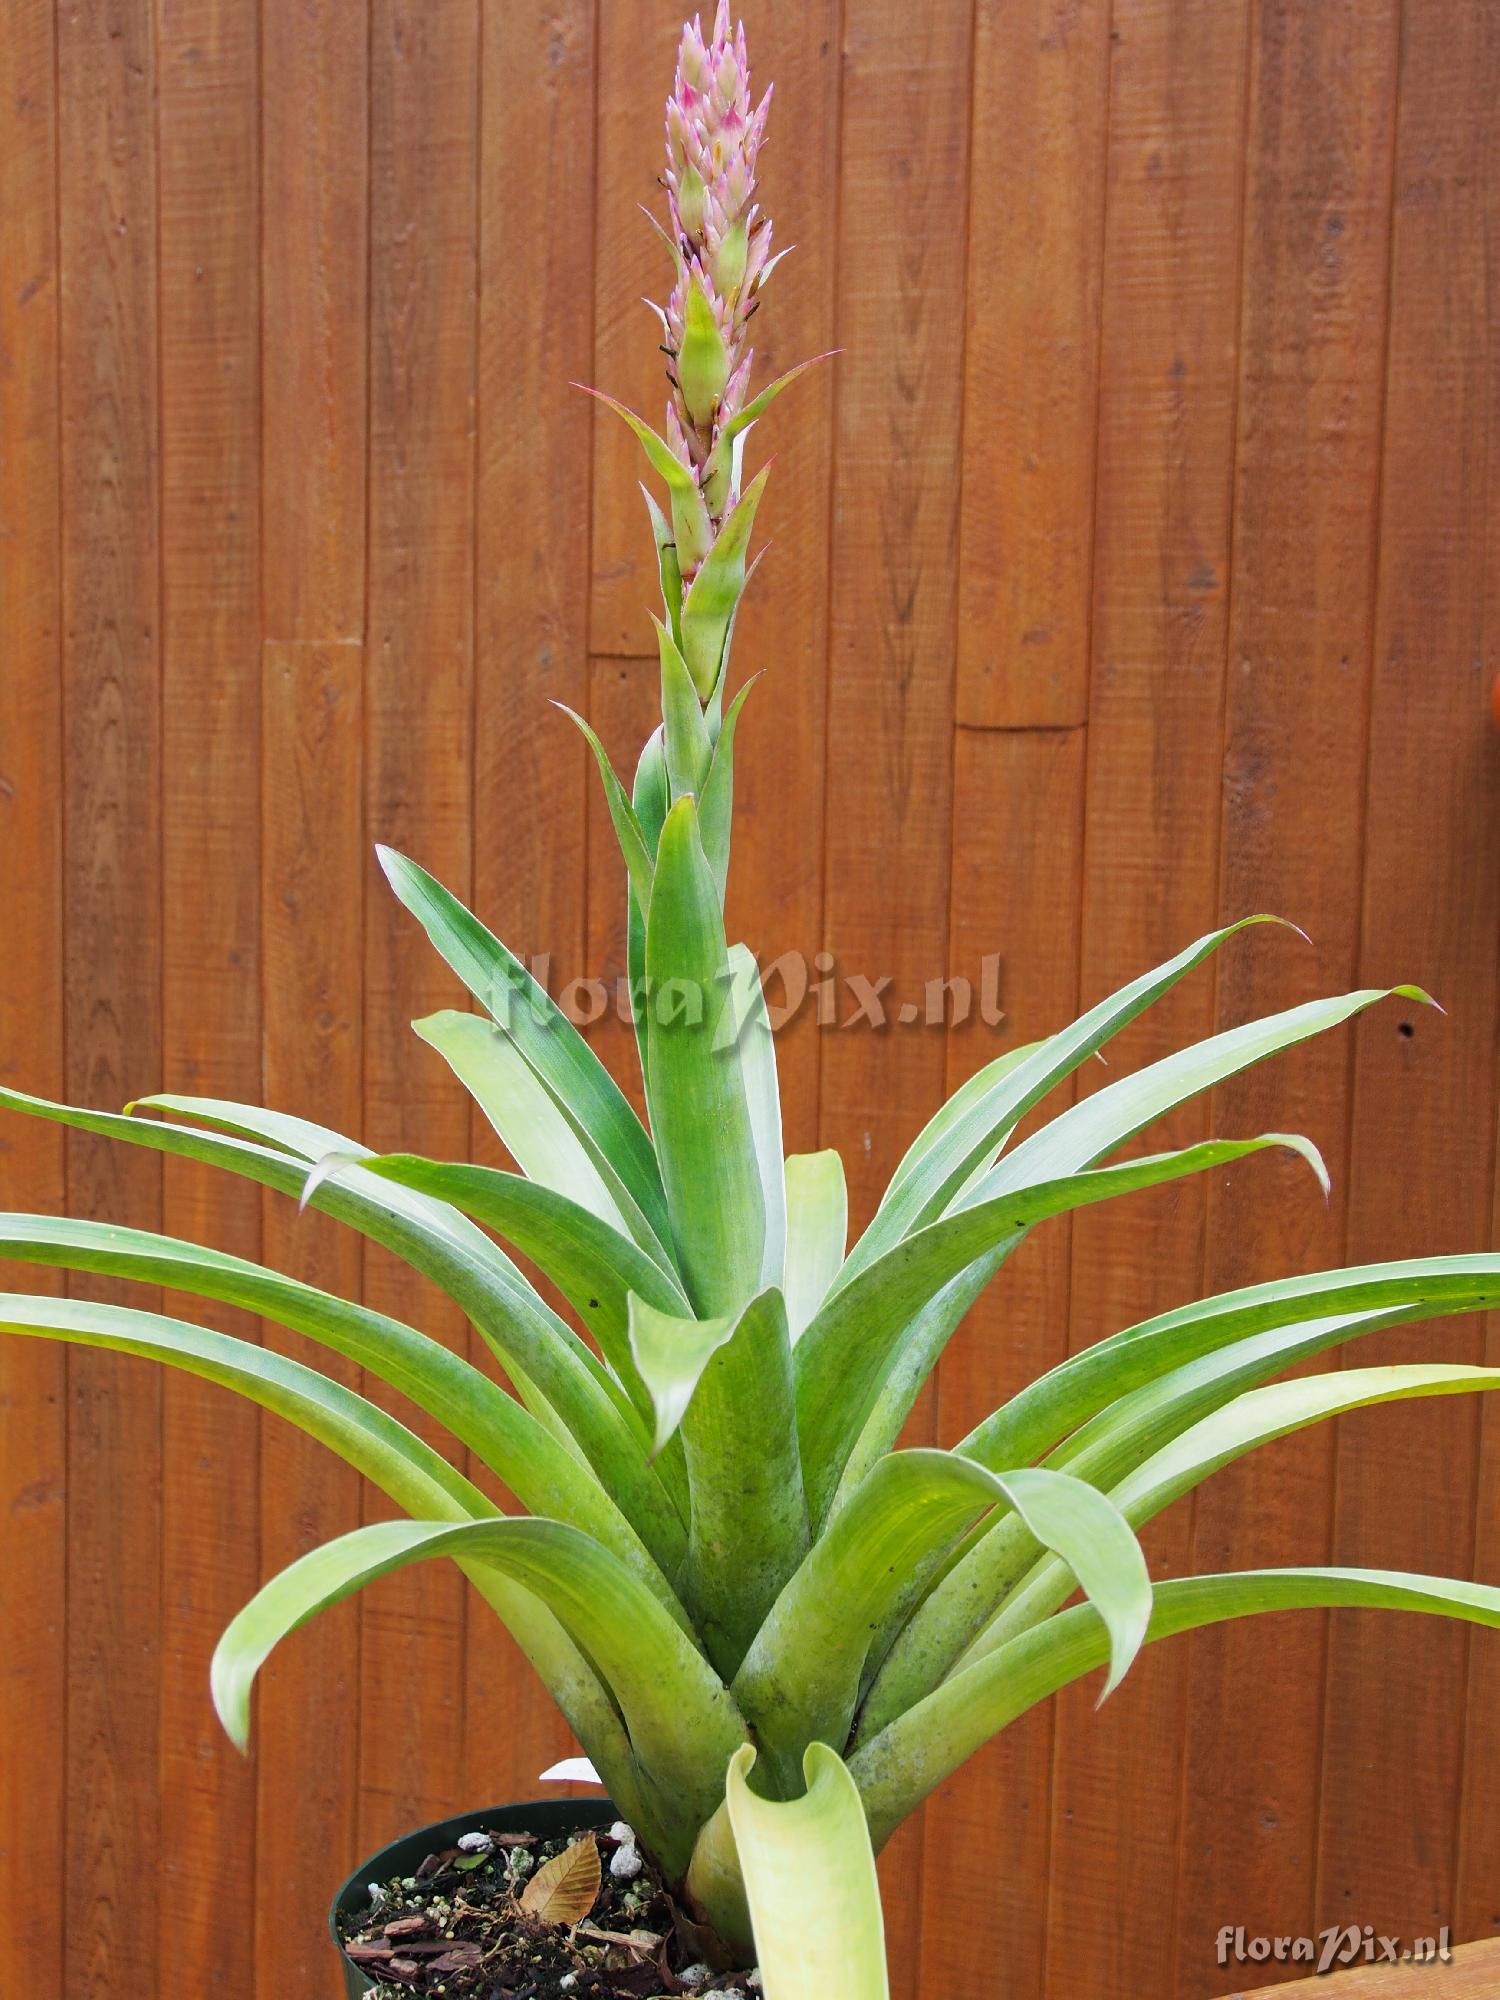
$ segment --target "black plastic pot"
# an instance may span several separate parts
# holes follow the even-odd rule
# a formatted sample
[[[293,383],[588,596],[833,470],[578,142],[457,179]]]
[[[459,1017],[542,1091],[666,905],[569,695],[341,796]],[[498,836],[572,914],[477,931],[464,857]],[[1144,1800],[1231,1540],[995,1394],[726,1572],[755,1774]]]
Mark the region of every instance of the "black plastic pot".
[[[362,1918],[369,1905],[369,1885],[412,1875],[429,1854],[456,1846],[461,1835],[479,1829],[495,1832],[531,1832],[548,1839],[609,1827],[619,1815],[609,1798],[589,1797],[523,1802],[474,1811],[421,1828],[389,1844],[356,1868],[338,1891],[330,1910],[330,1932],[340,1957],[348,2000],[363,2000],[375,1984],[343,1953],[339,1919]]]

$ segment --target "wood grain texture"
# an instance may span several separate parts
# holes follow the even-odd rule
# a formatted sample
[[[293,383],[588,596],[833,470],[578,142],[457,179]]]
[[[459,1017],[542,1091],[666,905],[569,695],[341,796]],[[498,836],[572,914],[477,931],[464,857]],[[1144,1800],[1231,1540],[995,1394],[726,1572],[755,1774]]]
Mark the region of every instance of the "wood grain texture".
[[[269,0],[261,7],[263,240],[262,247],[262,919],[265,1098],[358,1137],[364,1110],[364,913],[368,860],[364,807],[365,655],[367,572],[369,317],[369,18],[367,5],[328,6],[327,0]],[[266,1667],[257,1704],[257,1835],[254,1969],[258,1999],[325,1986],[325,1886],[305,1864],[309,1852],[352,1866],[358,1846],[360,1608],[342,1606]],[[288,1426],[263,1425],[261,1562],[264,1575],[360,1522],[361,1483],[351,1470]],[[350,1232],[268,1196],[264,1216],[266,1261],[337,1293],[359,1295],[362,1247]],[[317,1364],[352,1385],[359,1372],[319,1353]]]
[[[1437,1977],[1444,1993],[1454,2000],[1482,2000],[1493,1992],[1500,1975],[1500,1940],[1456,1950],[1451,1964],[1435,1972],[1432,1966],[1373,1965],[1342,1970],[1331,1989],[1325,1977],[1296,1981],[1289,1987],[1257,1987],[1253,1991],[1237,1989],[1229,2000],[1256,2000],[1256,1995],[1269,1992],[1311,1995],[1333,1993],[1335,2000],[1418,2000]]]
[[[243,0],[161,0],[158,7],[162,562],[163,573],[162,716],[163,863],[162,1078],[171,1089],[256,1101],[260,1093],[259,836],[259,229],[256,11]],[[189,1990],[206,1995],[238,1993],[254,1945],[255,1773],[228,1741],[207,1698],[209,1660],[221,1630],[259,1584],[259,1413],[225,1392],[172,1371],[164,1376],[160,1789],[164,1804],[160,1860],[159,1963]],[[254,1188],[181,1161],[163,1164],[163,1225],[169,1232],[257,1258],[261,1205]],[[253,1318],[209,1306],[205,1321],[244,1338],[258,1337]]]
[[[1226,1027],[1355,984],[1372,622],[1370,597],[1378,494],[1396,61],[1396,9],[1269,5],[1256,11],[1251,67],[1219,897],[1222,922],[1265,908],[1299,922],[1313,943],[1262,926],[1222,957],[1217,977],[1217,1024]],[[1226,1879],[1235,1882],[1234,1920],[1255,1935],[1313,1928],[1326,1620],[1284,1620],[1274,1642],[1251,1621],[1199,1634],[1184,1663],[1189,1693],[1179,1907],[1199,1912]],[[1215,1092],[1212,1129],[1230,1135],[1295,1128],[1318,1142],[1336,1182],[1327,1204],[1299,1168],[1258,1160],[1213,1177],[1208,1188],[1205,1291],[1344,1262],[1351,1036],[1322,1036]],[[1333,1428],[1325,1426],[1214,1477],[1195,1498],[1190,1563],[1196,1569],[1327,1560],[1333,1493]],[[1214,1965],[1214,1928],[1205,1920],[1182,1924],[1177,1941],[1177,1992],[1197,1997],[1234,1978]],[[1262,1707],[1243,1700],[1253,1682],[1279,1719],[1268,1740]]]
[[[1081,875],[1086,732],[959,730],[956,738],[950,944],[954,969],[974,983],[976,1014],[965,1029],[951,1033],[945,1086],[951,1091],[997,1054],[1051,1033],[1078,1012]],[[939,1790],[925,1811],[922,1992],[962,1991],[977,1964],[1002,1964],[1017,1993],[1040,1993],[1044,1977],[1047,1911],[1034,1886],[1047,1878],[1051,1828],[1046,1808],[1053,1745],[1052,1705],[1037,1707]],[[938,1442],[953,1445],[1027,1382],[1067,1357],[1071,1226],[1062,1218],[1044,1227],[1008,1262],[996,1286],[983,1297],[942,1360],[938,1383]],[[995,993],[1005,1018],[993,1029],[977,1013],[988,955],[998,959]],[[1071,1101],[1066,1087],[1047,1101],[1047,1116]],[[968,1912],[961,1927],[949,1921],[955,1907]]]
[[[910,1006],[922,983],[947,970],[957,492],[951,473],[961,449],[962,320],[951,308],[963,288],[972,20],[968,5],[944,5],[915,18],[904,6],[871,2],[846,13],[839,199],[839,342],[830,581],[830,672],[823,940],[838,977],[892,982],[882,1005]],[[820,1141],[845,1152],[853,1232],[865,1226],[878,1189],[942,1096],[944,1051],[935,1031],[856,1020],[825,1035],[820,1068]],[[919,1987],[921,1815],[887,1849],[883,1860],[893,1995],[910,2000]],[[916,1440],[932,1437],[930,1396],[908,1427]],[[842,1025],[862,1011],[841,986],[837,1012]]]
[[[150,12],[83,4],[59,12],[60,363],[63,596],[63,757],[67,776],[62,887],[69,924],[63,954],[67,1094],[77,1102],[114,1108],[161,1077],[161,650],[155,51]],[[158,1371],[78,1349],[69,1355],[67,1825],[64,1990],[82,2000],[157,1987],[156,1876],[141,1877],[140,1856],[155,1853],[162,1823],[156,1784],[159,1692],[162,1378]],[[151,1228],[161,1221],[159,1162],[78,1133],[67,1144],[67,1197],[73,1212]],[[108,1286],[77,1282],[79,1296],[110,1297]]]
[[[1500,748],[1484,714],[1486,615],[1494,606],[1484,562],[1495,557],[1496,357],[1493,285],[1482,276],[1495,222],[1480,168],[1492,160],[1499,35],[1488,13],[1444,5],[1405,10],[1396,142],[1390,325],[1360,959],[1361,980],[1384,983],[1415,964],[1449,1013],[1393,1005],[1361,1025],[1355,1071],[1350,1249],[1357,1258],[1443,1250],[1488,1234],[1496,1091],[1497,934],[1500,930]],[[1470,1645],[1467,1631],[1378,1632],[1348,1616],[1333,1619],[1324,1740],[1320,1910],[1380,1910],[1383,1929],[1416,1932],[1449,1921],[1454,1900]],[[1459,1407],[1437,1422],[1401,1409],[1386,1426],[1348,1419],[1340,1427],[1334,1555],[1427,1571],[1467,1573],[1473,1561],[1480,1410]],[[1401,1331],[1364,1344],[1365,1362],[1425,1358],[1438,1346],[1432,1330]],[[1445,1324],[1439,1351],[1460,1360],[1480,1357],[1480,1326]],[[1425,1781],[1392,1813],[1391,1774],[1421,1768]],[[1493,1792],[1477,1816],[1493,1817]]]
[[[577,120],[596,117],[596,44],[593,0],[534,2],[484,10],[481,91],[476,494],[474,519],[476,618],[473,760],[473,881],[476,910],[522,958],[547,960],[539,975],[554,993],[583,970],[589,758],[575,729],[549,702],[586,711],[592,411],[570,381],[593,378],[593,289],[577,281],[576,243],[593,241],[594,147],[578,143]],[[538,1773],[574,1750],[569,1732],[534,1674],[487,1608],[468,1605],[465,1686],[464,1798],[485,1801],[532,1795]],[[508,1165],[481,1115],[470,1116],[470,1157]],[[569,230],[536,227],[551,203],[567,210]],[[470,1357],[489,1371],[494,1363],[476,1335]]]
[[[1217,904],[1218,831],[1248,8],[1189,0],[1124,0],[1114,8],[1094,571],[1081,996],[1086,1006],[1212,927]],[[1048,2000],[1096,1992],[1167,1992],[1174,1973],[1171,1881],[1176,1864],[1180,1799],[1184,1649],[1159,1648],[1099,1714],[1094,1687],[1072,1689],[1058,1704],[1046,1984]],[[1203,1187],[1187,1183],[1081,1214],[1074,1222],[1071,1341],[1080,1346],[1195,1294],[1202,1277]],[[1082,1090],[1209,1032],[1213,1023],[1213,973],[1186,980],[1079,1078]],[[1188,1519],[1179,1507],[1146,1538],[1154,1575],[1179,1573],[1188,1552]],[[1150,1146],[1180,1146],[1208,1134],[1205,1108],[1197,1102],[1151,1128]]]
[[[834,450],[833,415],[843,357],[836,357],[800,380],[754,429],[748,465],[777,461],[757,521],[757,535],[767,552],[736,622],[731,681],[764,674],[746,706],[736,738],[736,815],[734,857],[725,915],[729,937],[750,943],[766,971],[786,954],[807,954],[819,938],[824,903],[823,836],[829,658],[827,560]],[[834,203],[800,198],[796,191],[837,185],[840,125],[839,7],[834,0],[778,0],[758,10],[753,29],[757,77],[775,78],[774,123],[780,139],[766,146],[761,172],[761,203],[778,221],[776,244],[795,239],[795,251],[779,266],[754,323],[757,379],[772,380],[805,356],[826,352],[837,343]],[[783,1138],[788,1152],[816,1149],[820,1041],[813,1011],[804,1007],[777,1036],[778,1075],[787,1109]]]
[[[644,202],[662,219],[663,109],[672,81],[681,22],[678,9],[652,0],[610,0],[598,8],[593,284],[595,315],[592,387],[601,387],[660,431],[668,392],[658,323],[641,300],[664,302],[672,283],[672,266],[665,248],[639,211]],[[639,488],[649,471],[635,438],[616,415],[597,405],[593,414],[592,530],[589,567],[589,645],[594,654],[657,657],[645,611],[659,602],[654,552]]]
[[[1052,0],[980,0],[976,10],[973,145],[968,246],[962,535],[960,540],[957,710],[960,722],[990,726],[1072,726],[1086,717],[1111,10],[1107,0],[1060,7]]]
[[[471,897],[471,737],[473,702],[475,293],[477,281],[479,14],[477,0],[375,0],[371,49],[371,320],[369,627],[365,674],[366,814],[370,835],[418,859],[465,898]],[[466,1585],[453,1565],[422,1564],[368,1594],[363,1603],[360,1843],[363,1851],[438,1816],[463,1783]],[[364,1135],[370,1146],[463,1158],[468,1143],[468,1098],[441,1060],[413,1037],[411,1022],[462,998],[458,983],[393,896],[368,851],[363,860],[366,893]],[[366,1259],[367,1301],[458,1348],[468,1341],[464,1316],[407,1267],[371,1250]],[[446,1442],[438,1426],[406,1407],[400,1415],[437,1447]],[[389,1504],[370,1493],[365,1518],[389,1516]]]
[[[50,3],[11,9],[0,45],[0,156],[6,161],[6,198],[0,212],[0,617],[6,653],[0,676],[0,874],[6,914],[6,965],[0,984],[0,1076],[9,1085],[57,1095],[64,1088],[62,992],[61,576],[59,534],[55,29]],[[66,1352],[32,1340],[0,1344],[0,1763],[0,1934],[44,1991],[62,1991],[64,1943],[60,1887],[65,1859],[65,1748],[60,1726],[65,1686],[67,1367]],[[6,1207],[59,1209],[65,1202],[63,1133],[28,1120],[6,1118],[0,1128],[0,1199]],[[55,1273],[6,1273],[6,1286],[60,1290]]]
[[[368,289],[370,0],[261,0],[263,263],[262,279],[263,379],[273,386],[263,412],[264,636],[269,639],[362,641],[365,628],[368,348],[362,329]]]
[[[730,927],[770,960],[789,950],[878,983],[891,1010],[998,953],[999,1028],[798,1024],[779,1043],[789,1145],[844,1148],[859,1222],[918,1124],[995,1047],[1045,1030],[1219,919],[1271,906],[1312,932],[1243,938],[1079,1080],[1084,1089],[1198,1033],[1359,980],[1422,979],[1450,1015],[1387,1011],[1237,1082],[1148,1141],[1302,1125],[1335,1168],[1332,1208],[1276,1162],[1094,1211],[1038,1235],[956,1340],[908,1435],[951,1440],[1035,1368],[1155,1307],[1291,1267],[1500,1240],[1495,1111],[1500,1010],[1500,740],[1486,718],[1500,612],[1499,29],[1473,0],[759,0],[745,11],[757,86],[777,83],[761,191],[787,259],[755,323],[759,377],[838,345],[759,425],[750,457],[777,455],[734,675],[767,670],[744,715]],[[607,984],[593,1043],[639,1101],[634,1039],[612,1004],[625,959],[623,874],[586,752],[548,696],[588,713],[625,770],[655,719],[654,570],[635,442],[569,382],[595,382],[660,421],[663,361],[640,297],[667,282],[651,229],[678,0],[10,0],[0,45],[0,873],[5,893],[0,1077],[105,1106],[159,1083],[268,1101],[374,1140],[499,1161],[499,1147],[406,1023],[460,995],[372,866],[376,836],[415,851],[561,992],[584,974]],[[0,1931],[48,2000],[253,1991],[263,2000],[328,2000],[327,1890],[400,1821],[531,1791],[570,1738],[498,1624],[439,1569],[420,1570],[297,1634],[265,1670],[249,1766],[220,1745],[202,1686],[208,1645],[255,1580],[374,1506],[349,1471],[284,1426],[142,1366],[16,1342],[0,1350]],[[1088,1689],[1038,1713],[950,1782],[885,1861],[899,2000],[1195,2000],[1259,1969],[1212,1962],[1225,1919],[1274,1935],[1350,1913],[1388,1932],[1500,1932],[1500,1646],[1490,1634],[1348,1615],[1215,1630],[1154,1653],[1099,1716]],[[1156,1571],[1343,1556],[1500,1576],[1500,1413],[1448,1407],[1373,1413],[1220,1476],[1151,1535]],[[491,1361],[454,1313],[348,1234],[226,1180],[4,1121],[0,1200],[179,1229],[387,1305]],[[1483,1330],[1446,1322],[1354,1356],[1479,1354]]]
[[[356,1136],[362,1113],[363,1057],[362,1021],[364,834],[362,803],[363,653],[358,645],[267,644],[262,679],[262,892],[267,1100]],[[321,1618],[278,1650],[260,1674],[255,1718],[258,1806],[254,1960],[257,2000],[325,1990],[327,1882],[306,1864],[309,1854],[327,1856],[331,1877],[356,1861],[360,1709],[360,1606],[348,1603]],[[350,1467],[298,1431],[269,1417],[263,1425],[261,1567],[267,1578],[310,1549],[360,1524],[361,1480]],[[359,1296],[362,1264],[360,1239],[325,1218],[268,1194],[263,1223],[266,1262],[343,1296]],[[268,1326],[267,1343],[305,1359],[350,1386],[359,1386],[356,1367]]]

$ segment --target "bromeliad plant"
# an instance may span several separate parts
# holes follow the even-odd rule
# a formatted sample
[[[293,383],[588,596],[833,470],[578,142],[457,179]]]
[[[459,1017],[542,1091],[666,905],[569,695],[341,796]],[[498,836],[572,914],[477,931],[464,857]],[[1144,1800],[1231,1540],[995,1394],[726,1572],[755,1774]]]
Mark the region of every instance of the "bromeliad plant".
[[[631,959],[649,1128],[568,1020],[484,925],[411,860],[381,852],[391,887],[480,1005],[416,1023],[501,1136],[516,1171],[372,1152],[308,1119],[237,1103],[161,1094],[117,1115],[0,1091],[9,1107],[224,1169],[325,1211],[412,1265],[461,1305],[511,1387],[398,1320],[220,1251],[137,1230],[22,1213],[0,1220],[0,1249],[16,1260],[129,1279],[248,1309],[332,1351],[411,1399],[508,1488],[525,1512],[513,1517],[395,1418],[311,1365],[179,1319],[124,1306],[15,1294],[0,1300],[0,1325],[161,1360],[237,1390],[329,1444],[411,1517],[357,1529],[272,1579],[226,1631],[213,1666],[214,1701],[242,1745],[255,1671],[282,1635],[376,1576],[434,1556],[457,1561],[544,1678],[611,1793],[726,1964],[760,1961],[772,1997],[885,1991],[871,1851],[986,1739],[1063,1685],[1105,1665],[1113,1688],[1143,1642],[1223,1619],[1292,1606],[1390,1606],[1500,1625],[1500,1589],[1376,1570],[1306,1568],[1150,1582],[1135,1531],[1214,1471],[1270,1439],[1364,1404],[1500,1387],[1500,1370],[1430,1364],[1272,1377],[1380,1327],[1491,1306],[1500,1294],[1496,1254],[1396,1262],[1287,1278],[1180,1307],[1079,1352],[1032,1383],[949,1449],[899,1449],[903,1420],[968,1308],[1026,1236],[1053,1215],[1278,1147],[1325,1176],[1310,1142],[1276,1133],[1120,1159],[1129,1140],[1192,1095],[1384,998],[1355,991],[1233,1028],[1098,1089],[1018,1141],[1020,1124],[1114,1035],[1234,936],[1237,924],[1202,938],[1045,1039],[998,1056],[942,1107],[911,1143],[869,1225],[847,1251],[845,1177],[835,1152],[783,1157],[775,1059],[753,955],[724,936],[735,728],[744,696],[725,706],[730,640],[764,474],[741,482],[748,429],[790,376],[750,397],[748,329],[774,261],[754,185],[769,99],[751,112],[744,42],[721,7],[711,37],[686,29],[667,124],[671,295],[662,315],[671,393],[664,438],[624,411],[667,491],[667,511],[650,502],[659,560],[662,715],[627,794],[587,724],[628,877]],[[537,1264],[571,1306],[573,1323],[545,1302],[500,1243]]]

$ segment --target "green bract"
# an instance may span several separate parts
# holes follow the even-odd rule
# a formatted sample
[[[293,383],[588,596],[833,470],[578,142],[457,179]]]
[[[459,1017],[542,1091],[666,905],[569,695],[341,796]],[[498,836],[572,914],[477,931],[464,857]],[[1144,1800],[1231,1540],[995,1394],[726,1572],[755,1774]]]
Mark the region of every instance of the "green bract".
[[[1043,1039],[995,1058],[916,1134],[874,1216],[849,1249],[844,1171],[835,1152],[784,1158],[774,1045],[753,955],[724,930],[738,701],[725,708],[727,662],[764,472],[741,489],[738,448],[780,382],[749,398],[741,346],[769,235],[749,198],[765,105],[745,128],[744,51],[721,12],[711,41],[689,28],[669,131],[682,338],[673,442],[631,420],[668,492],[652,510],[665,617],[657,623],[663,714],[627,790],[586,722],[622,855],[648,1128],[582,1037],[504,945],[415,862],[381,850],[391,887],[478,1004],[413,1024],[500,1136],[517,1170],[390,1155],[288,1114],[203,1098],[156,1096],[119,1115],[0,1090],[0,1105],[238,1174],[368,1235],[445,1290],[479,1333],[507,1387],[411,1326],[234,1256],[140,1231],[22,1213],[0,1218],[0,1254],[246,1308],[325,1347],[407,1397],[514,1495],[526,1513],[509,1517],[413,1432],[317,1368],[175,1317],[57,1297],[0,1297],[0,1328],[154,1357],[240,1392],[319,1438],[406,1511],[313,1551],[269,1582],[223,1634],[212,1689],[225,1728],[245,1742],[254,1674],[281,1636],[371,1579],[422,1559],[458,1561],[547,1682],[603,1780],[727,1964],[762,1963],[769,2000],[884,1993],[873,1847],[991,1735],[1064,1683],[1107,1666],[1109,1691],[1145,1642],[1213,1620],[1299,1605],[1392,1606],[1500,1625],[1500,1589],[1375,1571],[1301,1570],[1175,1580],[1153,1591],[1135,1532],[1160,1509],[1260,1443],[1359,1405],[1500,1387],[1500,1370],[1428,1365],[1270,1378],[1373,1329],[1500,1302],[1500,1254],[1443,1257],[1298,1276],[1178,1308],[1068,1358],[946,1450],[900,1450],[902,1422],[971,1304],[1031,1231],[1066,1212],[1270,1149],[1291,1150],[1327,1181],[1311,1143],[1279,1132],[1120,1157],[1126,1144],[1190,1097],[1386,998],[1360,990],[1241,1025],[1111,1083],[1038,1125],[1037,1109],[1122,1029],[1234,938],[1239,924],[1203,937]],[[572,1315],[551,1306],[507,1251],[540,1268]]]

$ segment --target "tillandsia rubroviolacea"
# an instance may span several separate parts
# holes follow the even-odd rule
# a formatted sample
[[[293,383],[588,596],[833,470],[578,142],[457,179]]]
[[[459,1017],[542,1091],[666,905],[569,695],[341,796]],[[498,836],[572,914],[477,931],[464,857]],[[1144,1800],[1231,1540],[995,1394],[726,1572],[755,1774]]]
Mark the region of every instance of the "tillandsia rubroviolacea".
[[[628,795],[592,734],[628,886],[646,1123],[571,1023],[486,927],[412,860],[381,850],[390,885],[479,1004],[414,1024],[499,1132],[513,1170],[373,1152],[317,1123],[251,1105],[164,1093],[116,1115],[0,1090],[8,1107],[230,1171],[332,1215],[405,1260],[457,1300],[511,1386],[394,1318],[205,1245],[95,1222],[21,1213],[0,1217],[0,1250],[15,1260],[110,1275],[246,1308],[348,1359],[408,1397],[496,1476],[526,1511],[510,1517],[420,1436],[309,1363],[161,1313],[54,1296],[0,1298],[0,1327],[156,1358],[236,1390],[325,1441],[405,1511],[309,1553],[268,1582],[223,1635],[212,1670],[218,1713],[243,1745],[255,1672],[284,1633],[374,1577],[431,1556],[455,1559],[525,1651],[719,1963],[759,1963],[769,2000],[872,2000],[886,1990],[873,1850],[984,1741],[1060,1687],[1105,1665],[1109,1692],[1144,1643],[1214,1621],[1294,1606],[1388,1606],[1500,1625],[1500,1589],[1443,1577],[1313,1566],[1150,1581],[1136,1532],[1171,1502],[1263,1442],[1361,1405],[1500,1387],[1500,1369],[1431,1364],[1278,1375],[1377,1328],[1485,1308],[1500,1299],[1500,1255],[1443,1256],[1302,1274],[1180,1306],[1069,1356],[945,1449],[900,1449],[902,1422],[970,1306],[1032,1230],[1068,1210],[1279,1147],[1325,1171],[1309,1140],[1276,1133],[1122,1157],[1128,1142],[1187,1099],[1387,997],[1358,990],[1237,1026],[1097,1088],[1040,1125],[1030,1115],[1116,1034],[1244,928],[1211,932],[1035,1042],[998,1053],[917,1132],[853,1248],[838,1154],[783,1155],[775,1054],[753,954],[724,935],[737,702],[723,703],[729,645],[763,473],[740,487],[747,429],[789,376],[750,396],[747,327],[770,268],[770,233],[752,201],[768,100],[751,113],[744,40],[720,8],[711,40],[687,28],[668,117],[668,196],[675,283],[664,317],[672,399],[666,439],[626,412],[670,501],[652,510],[660,564],[662,713]],[[555,1312],[501,1246],[535,1261],[570,1307]]]

